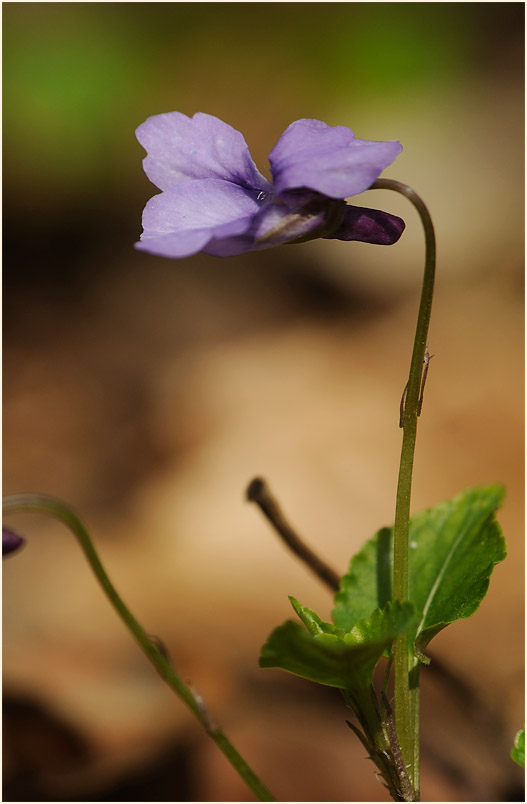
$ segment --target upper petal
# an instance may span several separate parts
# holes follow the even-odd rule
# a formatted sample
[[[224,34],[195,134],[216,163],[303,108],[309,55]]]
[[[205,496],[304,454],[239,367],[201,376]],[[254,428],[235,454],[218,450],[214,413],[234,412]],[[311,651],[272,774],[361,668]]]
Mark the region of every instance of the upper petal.
[[[186,182],[174,188],[155,196],[148,201],[143,213],[143,233],[136,247],[142,250],[168,257],[184,257],[201,251],[212,238],[220,239],[240,235],[249,229],[254,218],[263,206],[255,190],[247,190],[231,182],[214,179],[203,179]]]
[[[259,172],[250,154],[248,147],[242,134],[216,117],[203,113],[197,113],[191,118],[180,112],[171,112],[150,117],[136,129],[136,137],[148,154],[143,163],[146,175],[160,190],[167,190],[189,180],[208,178],[224,179],[246,188],[267,192],[272,189],[270,184]]]
[[[351,129],[341,126],[332,127],[320,120],[302,119],[292,123],[281,136],[269,156],[276,194],[280,196],[292,189],[306,187],[333,198],[344,198],[365,191],[403,149],[398,141],[379,142],[356,139]]]
[[[346,205],[344,209],[343,219],[339,227],[330,235],[326,235],[324,239],[339,239],[345,241],[360,241],[374,244],[391,245],[398,241],[405,227],[405,223],[401,218],[379,210]]]

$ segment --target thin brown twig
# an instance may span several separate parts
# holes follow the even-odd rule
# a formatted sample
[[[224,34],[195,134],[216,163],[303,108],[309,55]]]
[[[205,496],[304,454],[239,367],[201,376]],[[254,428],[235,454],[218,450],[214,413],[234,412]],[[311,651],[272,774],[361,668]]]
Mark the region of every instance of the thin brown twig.
[[[288,523],[277,502],[271,493],[265,481],[260,478],[255,478],[250,483],[245,494],[249,501],[256,503],[285,543],[332,591],[338,591],[340,584],[340,576],[311,550],[303,541]]]

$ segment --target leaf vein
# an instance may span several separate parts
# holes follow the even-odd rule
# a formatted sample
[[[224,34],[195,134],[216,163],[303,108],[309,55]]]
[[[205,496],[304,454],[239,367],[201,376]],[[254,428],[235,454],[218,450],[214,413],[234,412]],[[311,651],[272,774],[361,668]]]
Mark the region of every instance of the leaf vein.
[[[422,617],[417,630],[417,635],[419,635],[423,629],[427,614],[436,592],[445,575],[446,571],[457,548],[465,536],[470,526],[470,519],[467,515],[457,538],[455,539],[445,557],[441,567],[427,597],[423,610]],[[448,520],[448,514],[443,523]]]

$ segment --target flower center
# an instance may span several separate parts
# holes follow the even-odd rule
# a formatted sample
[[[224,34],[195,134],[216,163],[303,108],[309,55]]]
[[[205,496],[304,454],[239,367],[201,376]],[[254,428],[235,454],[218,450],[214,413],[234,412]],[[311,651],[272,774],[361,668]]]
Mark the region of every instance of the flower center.
[[[322,199],[314,199],[306,204],[298,210],[297,215],[303,217],[307,220],[318,217],[323,213],[324,217],[318,226],[305,235],[290,241],[288,244],[296,244],[326,236],[334,232],[341,224],[343,217],[343,212],[346,205],[345,201],[338,199],[320,198]]]

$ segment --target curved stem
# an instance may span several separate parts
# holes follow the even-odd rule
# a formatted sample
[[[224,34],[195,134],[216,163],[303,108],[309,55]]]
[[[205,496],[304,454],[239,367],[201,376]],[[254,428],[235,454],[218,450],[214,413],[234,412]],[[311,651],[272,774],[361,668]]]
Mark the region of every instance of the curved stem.
[[[426,250],[423,282],[406,395],[401,420],[403,435],[397,491],[394,530],[394,571],[393,598],[405,601],[409,597],[408,552],[408,540],[412,475],[417,427],[417,418],[420,412],[421,387],[434,287],[436,254],[435,233],[429,212],[420,197],[409,187],[397,181],[379,178],[370,189],[388,189],[401,193],[414,205],[419,215],[424,229]],[[407,636],[397,638],[395,645],[395,712],[397,733],[403,756],[408,768],[413,786],[419,796],[419,662],[415,658]]]
[[[231,743],[223,732],[213,721],[204,702],[198,692],[188,687],[183,681],[173,666],[161,642],[155,637],[149,636],[128,609],[116,591],[100,561],[87,530],[81,521],[71,509],[59,500],[44,495],[30,494],[19,494],[5,497],[3,503],[3,513],[12,513],[34,511],[55,517],[69,528],[77,539],[96,577],[112,605],[143,651],[161,676],[193,713],[207,733],[225,755],[233,767],[260,801],[272,801],[276,800]]]

